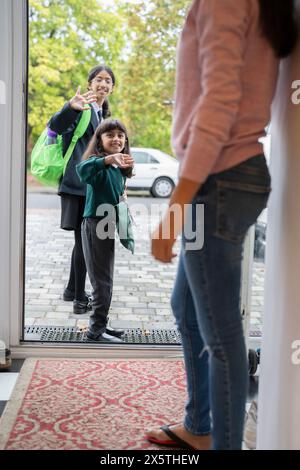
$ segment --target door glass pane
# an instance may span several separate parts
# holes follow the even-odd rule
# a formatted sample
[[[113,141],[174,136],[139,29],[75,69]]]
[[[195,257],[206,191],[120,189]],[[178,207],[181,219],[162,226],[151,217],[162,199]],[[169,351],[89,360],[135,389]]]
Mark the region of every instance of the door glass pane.
[[[78,252],[74,249],[75,231],[61,229],[61,198],[58,194],[58,187],[44,185],[31,174],[30,155],[33,147],[53,114],[61,111],[62,107],[74,96],[79,85],[82,93],[86,93],[88,74],[93,65],[104,63],[109,65],[114,71],[116,82],[113,94],[108,97],[112,118],[120,119],[130,131],[129,141],[137,147],[161,150],[170,164],[170,180],[161,181],[157,191],[171,192],[166,198],[154,198],[150,192],[151,187],[137,193],[128,190],[128,203],[134,218],[134,228],[136,245],[134,256],[115,239],[115,265],[113,291],[109,319],[113,327],[142,331],[143,341],[147,342],[147,330],[175,331],[174,319],[170,307],[170,297],[177,267],[176,262],[163,267],[150,256],[150,234],[159,219],[158,209],[167,203],[173,188],[172,182],[177,174],[171,154],[170,137],[175,70],[176,45],[190,2],[186,0],[181,1],[180,8],[171,2],[164,12],[165,29],[161,29],[161,9],[143,9],[135,2],[97,2],[97,9],[93,8],[96,0],[67,0],[56,2],[45,0],[29,0],[29,84],[28,107],[28,148],[26,234],[24,338],[31,341],[69,340],[70,336],[61,334],[61,327],[74,331],[73,341],[82,341],[81,331],[87,328],[90,311],[79,314],[74,313],[72,292],[64,293],[72,274],[71,259],[78,259]],[[158,163],[146,152],[133,152],[136,163]],[[132,19],[140,15],[139,28],[132,35]],[[84,12],[93,10],[93,27]],[[93,290],[88,275],[85,288],[89,294]],[[69,28],[61,18],[71,18]],[[140,338],[135,335],[134,340],[139,344]],[[145,21],[146,13],[150,15],[149,21]],[[40,335],[46,329],[46,338]],[[141,46],[146,54],[140,55]],[[179,344],[176,336],[173,344]]]

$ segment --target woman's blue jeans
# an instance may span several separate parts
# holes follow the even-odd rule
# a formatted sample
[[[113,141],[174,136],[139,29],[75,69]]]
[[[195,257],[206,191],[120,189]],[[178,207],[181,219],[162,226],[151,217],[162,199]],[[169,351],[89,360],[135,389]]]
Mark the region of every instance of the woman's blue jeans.
[[[249,228],[266,206],[270,190],[270,175],[263,155],[258,155],[226,171],[210,176],[193,200],[193,209],[190,214],[190,221],[196,227],[195,208],[197,204],[204,204],[204,243],[202,249],[187,249],[189,240],[184,235],[176,280],[171,301],[172,308],[178,327],[181,332],[187,378],[188,398],[184,423],[187,430],[196,435],[204,435],[212,433],[213,449],[240,449],[242,444],[243,430],[248,382],[248,361],[244,338],[240,304],[241,269],[244,239]]]

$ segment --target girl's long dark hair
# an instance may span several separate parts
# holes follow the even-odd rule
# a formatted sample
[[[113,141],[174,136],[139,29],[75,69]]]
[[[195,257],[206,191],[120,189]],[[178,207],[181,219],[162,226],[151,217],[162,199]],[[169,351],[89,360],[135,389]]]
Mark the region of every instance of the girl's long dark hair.
[[[270,43],[274,50],[277,57],[282,58],[287,57],[293,50],[296,44],[298,35],[297,24],[295,17],[295,0],[259,0],[260,10],[260,23],[263,35]]]
[[[86,160],[92,156],[105,156],[107,155],[104,149],[101,136],[105,133],[116,129],[124,132],[126,137],[125,144],[124,148],[121,153],[130,154],[130,148],[127,130],[123,123],[121,121],[113,119],[106,119],[100,123],[95,132],[92,138],[89,143],[87,148],[83,155],[82,160]],[[133,173],[133,167],[123,169],[120,168],[122,174],[128,178],[132,177]]]
[[[93,79],[102,71],[106,71],[110,76],[112,80],[114,86],[116,81],[115,76],[111,68],[105,65],[98,65],[91,70],[90,71],[88,77],[88,83],[90,84]],[[102,108],[103,117],[104,119],[112,115],[111,114],[109,107],[109,103],[107,99],[105,99],[103,103]]]

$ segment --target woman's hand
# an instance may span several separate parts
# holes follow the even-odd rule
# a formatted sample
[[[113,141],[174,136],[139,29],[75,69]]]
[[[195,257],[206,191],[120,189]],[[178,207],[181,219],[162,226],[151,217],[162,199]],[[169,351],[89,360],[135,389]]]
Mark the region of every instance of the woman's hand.
[[[151,237],[152,247],[151,252],[155,259],[166,263],[171,262],[176,255],[173,251],[173,246],[178,236],[181,232],[183,228],[188,204],[190,204],[194,196],[200,188],[200,184],[196,182],[188,180],[184,178],[180,178],[178,184],[175,189],[170,200],[168,209],[165,215],[159,225],[153,233]]]
[[[69,101],[70,105],[71,108],[77,111],[82,111],[90,109],[88,105],[92,103],[97,101],[96,96],[92,91],[89,91],[81,95],[80,93],[80,89],[81,87],[79,86],[74,97]]]
[[[174,227],[172,219],[173,218],[169,219],[167,215],[152,234],[151,237],[151,253],[154,258],[162,262],[167,263],[171,261],[176,255],[173,251],[173,245],[175,244],[176,238],[174,238]]]
[[[105,157],[105,163],[108,164],[115,164],[119,167],[121,168],[125,168],[132,167],[134,163],[134,161],[133,157],[127,154],[120,153],[116,153]]]

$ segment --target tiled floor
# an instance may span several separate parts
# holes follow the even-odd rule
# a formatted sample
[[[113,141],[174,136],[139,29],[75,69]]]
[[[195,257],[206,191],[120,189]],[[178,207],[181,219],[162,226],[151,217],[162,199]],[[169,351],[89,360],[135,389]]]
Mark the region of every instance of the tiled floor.
[[[10,369],[6,371],[0,371],[0,417],[4,410],[6,404],[10,397],[18,377],[20,371],[24,362],[24,359],[16,359],[12,361],[12,365]]]
[[[62,293],[69,276],[70,255],[73,245],[73,233],[59,229],[60,211],[55,209],[27,209],[26,240],[25,322],[26,326],[44,326],[87,327],[89,314],[79,315],[74,315],[72,302],[63,302]],[[143,328],[150,329],[155,328],[170,329],[174,328],[174,319],[170,306],[170,299],[176,273],[178,257],[168,264],[162,264],[152,258],[150,254],[150,239],[151,227],[155,227],[156,219],[152,214],[134,214],[135,226],[136,251],[134,256],[117,242],[113,294],[110,312],[110,320],[113,326],[121,328]],[[250,336],[260,336],[262,324],[263,298],[263,290],[265,271],[264,263],[260,260],[254,262],[253,271],[251,303]],[[180,241],[178,240],[174,250],[178,253],[180,248]],[[89,282],[87,282],[87,290],[91,290]],[[44,256],[46,250],[48,256]]]
[[[10,373],[0,375],[0,401],[5,401],[9,399],[14,387],[18,377],[18,372],[8,372]]]

